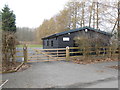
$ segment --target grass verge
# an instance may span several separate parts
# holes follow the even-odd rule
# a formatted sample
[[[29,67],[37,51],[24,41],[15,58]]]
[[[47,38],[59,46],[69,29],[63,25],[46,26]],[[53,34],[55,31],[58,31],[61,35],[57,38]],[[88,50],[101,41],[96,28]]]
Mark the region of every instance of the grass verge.
[[[28,45],[28,47],[40,47],[41,49],[42,45],[35,44],[33,45]],[[17,47],[23,47],[25,45],[17,45]]]

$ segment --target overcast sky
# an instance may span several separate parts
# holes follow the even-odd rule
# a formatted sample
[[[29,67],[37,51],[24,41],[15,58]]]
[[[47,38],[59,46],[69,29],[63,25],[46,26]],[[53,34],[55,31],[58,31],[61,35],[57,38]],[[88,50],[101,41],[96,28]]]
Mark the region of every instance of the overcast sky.
[[[66,2],[70,0],[0,0],[0,11],[3,8],[6,3],[10,8],[10,9],[14,11],[14,13],[16,16],[16,23],[17,27],[29,27],[33,28],[38,27],[41,23],[42,25],[42,23],[44,19],[48,19],[55,15],[61,10],[63,9]]]

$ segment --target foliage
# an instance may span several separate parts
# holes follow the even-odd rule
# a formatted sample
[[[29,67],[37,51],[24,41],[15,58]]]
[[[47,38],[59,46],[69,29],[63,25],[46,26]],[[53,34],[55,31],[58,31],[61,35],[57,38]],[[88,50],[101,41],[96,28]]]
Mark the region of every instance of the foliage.
[[[14,12],[9,9],[8,5],[4,5],[6,6],[2,9],[2,30],[7,31],[16,32],[16,27],[15,22],[16,18],[14,13],[12,13]]]
[[[86,37],[82,35],[83,36],[78,36],[74,38],[76,44],[81,47],[90,47],[91,45],[90,40],[86,35]]]
[[[26,45],[29,47],[37,47],[42,48],[42,45],[36,45],[32,44],[34,45],[30,44],[32,45]],[[25,45],[17,45],[17,47],[23,47]]]
[[[5,66],[7,70],[8,68],[9,70],[10,65],[9,67],[11,61],[14,65],[15,64],[15,60],[16,48],[16,39],[14,34],[12,33],[6,32],[2,32],[2,37],[3,35],[2,40],[2,54],[3,66]]]
[[[33,28],[23,27],[17,27],[17,29],[16,36],[18,41],[34,41],[35,39],[35,30]]]
[[[100,35],[98,34],[97,36],[93,34],[93,36],[91,37],[87,34],[85,35],[79,35],[74,38],[76,44],[77,44],[81,47],[91,47],[100,46],[104,46],[109,45],[108,39],[106,37],[106,39]],[[93,37],[95,38],[92,38]]]
[[[15,19],[16,21],[15,14],[14,15],[13,11],[11,11],[9,7],[7,6],[9,5],[5,5],[5,6],[2,10],[2,59],[3,63],[2,61],[4,68],[5,66],[7,71],[11,66],[10,62],[11,63],[14,65],[15,64],[15,60],[16,46],[16,39],[15,34],[16,30]]]
[[[114,53],[118,47],[119,43],[118,42],[118,38],[117,38],[114,36],[113,36],[110,41],[110,46],[113,48],[111,48],[113,52],[111,53]]]
[[[101,29],[102,30],[111,32],[117,19],[117,8],[112,9],[114,8],[113,7],[116,7],[117,2],[106,2],[104,1],[94,2],[91,0],[83,1],[85,0],[69,0],[71,1],[67,2],[63,10],[62,9],[59,13],[48,20],[44,20],[42,24],[38,27],[36,31],[36,35],[37,41],[41,42],[42,44],[42,40],[40,40],[40,38],[56,33],[66,31],[70,29],[79,28],[79,27],[88,26],[95,28]],[[114,29],[117,30],[116,26]],[[108,7],[111,6],[113,6],[112,7]]]
[[[1,48],[2,38],[2,14],[0,10],[0,46]]]

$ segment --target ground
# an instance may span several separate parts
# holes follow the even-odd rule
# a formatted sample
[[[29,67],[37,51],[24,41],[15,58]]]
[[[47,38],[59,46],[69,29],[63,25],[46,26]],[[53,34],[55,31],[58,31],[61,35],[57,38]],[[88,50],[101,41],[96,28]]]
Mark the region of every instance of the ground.
[[[9,68],[8,66],[6,67],[5,65],[1,64],[0,67],[0,73],[5,72],[12,71],[16,69],[21,63],[19,62],[14,63],[10,62],[9,64]]]
[[[55,61],[51,62],[47,62],[33,63],[28,63],[32,66],[31,67],[25,70],[21,70],[23,71],[13,73],[5,74],[2,75],[3,81],[5,80],[9,80],[8,81],[4,86],[4,88],[118,88],[118,70],[113,68],[110,68],[110,66],[114,66],[119,64],[118,63],[117,61],[105,62],[100,63],[83,65],[84,64],[77,64],[72,62],[60,61]]]

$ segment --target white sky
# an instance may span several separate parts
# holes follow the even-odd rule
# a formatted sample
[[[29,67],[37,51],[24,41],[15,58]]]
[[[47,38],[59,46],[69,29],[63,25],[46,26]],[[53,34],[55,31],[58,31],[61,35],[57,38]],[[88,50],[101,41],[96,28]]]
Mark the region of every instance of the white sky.
[[[0,11],[4,6],[6,3],[12,11],[13,9],[15,16],[16,14],[16,23],[17,27],[27,27],[34,28],[40,26],[40,23],[41,25],[44,19],[49,19],[55,15],[61,10],[63,9],[66,2],[70,0],[0,0]]]

